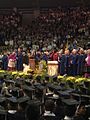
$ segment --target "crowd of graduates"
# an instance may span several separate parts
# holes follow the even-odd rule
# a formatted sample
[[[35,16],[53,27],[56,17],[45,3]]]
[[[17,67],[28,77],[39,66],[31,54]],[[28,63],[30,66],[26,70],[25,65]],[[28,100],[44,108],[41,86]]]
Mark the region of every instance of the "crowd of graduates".
[[[60,120],[62,119],[67,120],[72,118],[76,120],[77,120],[78,117],[78,120],[88,120],[88,118],[90,115],[89,106],[88,106],[90,102],[90,96],[89,82],[87,82],[87,81],[82,84],[81,88],[78,88],[78,89],[74,87],[74,84],[59,82],[58,83],[57,77],[53,77],[53,81],[52,83],[48,80],[50,79],[49,76],[46,76],[44,80],[43,79],[42,81],[40,76],[37,76],[35,80],[34,79],[31,74],[28,76],[28,80],[26,79],[18,78],[14,80],[15,79],[7,79],[6,76],[4,78],[0,78],[0,83],[1,81],[0,88],[0,105],[2,106],[0,109],[0,118],[2,114],[2,119],[0,120],[4,120],[3,115],[7,115],[7,119],[9,120],[13,120],[17,119],[18,120],[21,118],[24,120],[51,120],[55,119],[56,120]],[[1,108],[4,107],[3,109]],[[79,110],[80,107],[80,112]],[[72,112],[71,110],[72,108]],[[76,110],[76,114],[75,112]]]
[[[14,79],[7,79],[7,78],[6,74],[4,77],[0,77],[0,120],[21,120],[19,119],[26,120],[89,120],[90,114],[90,91],[89,86],[90,88],[90,82],[86,81],[78,88],[77,87],[75,88],[74,84],[69,83],[71,82],[66,83],[62,82],[58,82],[58,79],[55,75],[53,78],[53,82],[49,82],[50,76],[47,75],[42,81],[41,77],[38,75],[35,80],[31,74],[30,76],[29,74],[28,79],[20,78],[21,77]]]

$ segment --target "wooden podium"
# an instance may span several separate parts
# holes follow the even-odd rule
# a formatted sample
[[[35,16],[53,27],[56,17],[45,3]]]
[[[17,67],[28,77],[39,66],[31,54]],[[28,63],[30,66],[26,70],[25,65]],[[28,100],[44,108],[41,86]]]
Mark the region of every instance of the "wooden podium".
[[[48,75],[52,76],[57,75],[58,75],[58,61],[48,61],[47,65],[48,63]]]
[[[35,59],[29,59],[29,63],[30,69],[35,70]]]

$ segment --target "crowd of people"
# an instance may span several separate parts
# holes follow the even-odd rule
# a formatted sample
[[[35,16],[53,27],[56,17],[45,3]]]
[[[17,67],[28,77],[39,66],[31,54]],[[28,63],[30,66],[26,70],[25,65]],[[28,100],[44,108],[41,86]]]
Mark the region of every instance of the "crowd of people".
[[[40,12],[40,15],[36,18],[28,25],[23,25],[22,22],[22,14],[19,13],[17,9],[14,9],[10,15],[3,15],[0,19],[0,41],[2,41],[1,43],[5,44],[7,46],[14,46],[14,48],[21,46],[26,48],[29,47],[32,49],[40,49],[44,50],[47,49],[51,50],[53,47],[62,48],[64,47],[67,41],[69,41],[68,44],[69,44],[69,48],[72,49],[77,47],[76,44],[80,45],[82,40],[82,46],[85,47],[84,45],[86,42],[84,41],[89,41],[90,27],[90,12],[89,8],[81,8],[77,7],[79,8],[72,8],[66,9],[62,8],[50,9],[45,12]]]
[[[89,8],[83,8],[77,7],[79,8],[72,8],[66,9],[62,8],[54,9],[50,9],[46,12],[42,13],[36,18],[27,26],[22,24],[22,15],[18,12],[16,8],[15,8],[10,15],[3,15],[0,19],[0,69],[4,70],[13,71],[15,70],[19,71],[23,71],[23,65],[32,66],[30,59],[34,60],[37,65],[40,61],[44,60],[48,65],[48,61],[58,61],[58,73],[61,75],[75,76],[80,75],[85,77],[90,78],[90,45],[85,47],[84,41],[86,45],[90,38],[90,12]],[[8,80],[5,74],[4,78],[0,77],[0,120],[21,120],[19,119],[26,120],[88,120],[90,116],[90,86],[90,82],[86,81],[80,86],[82,88],[75,88],[74,83],[72,86],[67,83],[62,83],[56,81],[57,77],[53,80],[53,84],[49,82],[49,76],[46,77],[45,80],[41,80],[39,75],[34,81],[32,74],[28,79],[29,80],[18,78],[14,80],[12,79]]]

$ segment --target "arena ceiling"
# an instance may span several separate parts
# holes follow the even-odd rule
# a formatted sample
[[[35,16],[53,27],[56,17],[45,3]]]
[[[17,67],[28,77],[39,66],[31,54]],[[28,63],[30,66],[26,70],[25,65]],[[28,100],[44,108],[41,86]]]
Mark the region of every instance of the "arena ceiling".
[[[66,7],[71,6],[80,6],[85,5],[86,6],[90,6],[90,0],[0,0],[0,8],[10,8],[14,7],[23,8],[29,8],[44,7],[55,7],[62,6]]]

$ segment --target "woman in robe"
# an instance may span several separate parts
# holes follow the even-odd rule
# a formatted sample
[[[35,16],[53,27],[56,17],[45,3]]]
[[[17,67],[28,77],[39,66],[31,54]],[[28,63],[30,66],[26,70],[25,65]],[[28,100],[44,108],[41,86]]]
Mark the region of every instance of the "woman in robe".
[[[8,58],[9,59],[8,66],[8,70],[12,71],[15,70],[16,62],[16,53],[14,52],[10,54]]]

